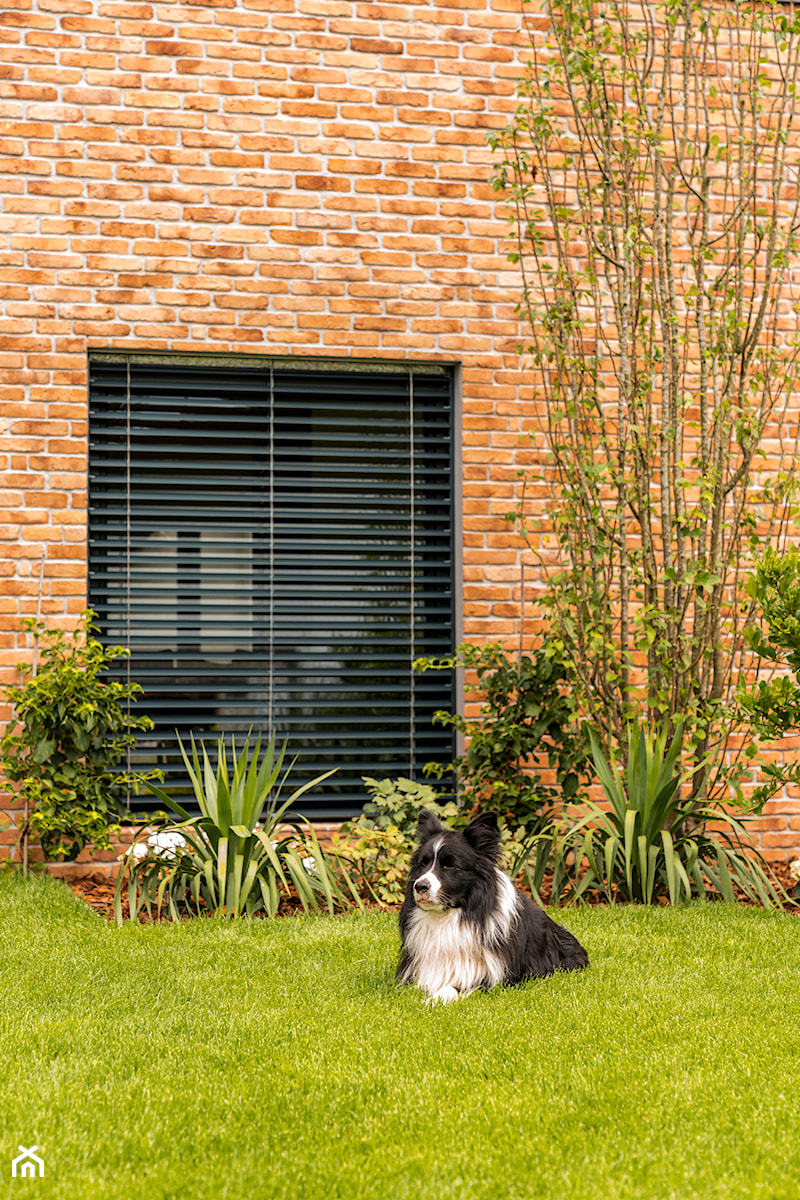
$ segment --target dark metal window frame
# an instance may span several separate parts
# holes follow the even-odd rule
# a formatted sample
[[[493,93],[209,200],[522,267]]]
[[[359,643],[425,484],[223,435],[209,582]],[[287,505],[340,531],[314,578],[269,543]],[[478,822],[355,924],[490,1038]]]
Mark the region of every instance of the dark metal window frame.
[[[308,358],[292,359],[242,355],[183,355],[107,352],[90,353],[90,380],[104,370],[112,375],[125,372],[127,380],[127,428],[124,435],[124,460],[119,457],[119,429],[116,434],[114,466],[97,467],[105,434],[96,435],[103,410],[90,385],[90,510],[89,529],[90,605],[100,610],[104,639],[136,645],[138,616],[131,609],[132,581],[133,577],[131,520],[132,470],[136,473],[136,452],[131,449],[137,439],[131,428],[131,373],[159,371],[173,378],[176,372],[212,372],[223,387],[225,379],[244,379],[242,372],[257,372],[251,379],[271,380],[268,405],[270,458],[269,465],[269,519],[272,524],[276,510],[274,449],[276,442],[272,427],[276,406],[272,382],[277,375],[285,382],[285,386],[303,388],[303,379],[310,381],[327,377],[342,384],[351,376],[354,388],[369,386],[369,380],[386,379],[386,388],[396,390],[402,377],[409,381],[409,431],[411,518],[410,591],[413,613],[417,614],[418,604],[415,580],[414,513],[418,510],[417,471],[414,456],[418,440],[414,402],[414,382],[422,389],[425,379],[449,380],[448,469],[449,475],[448,582],[449,598],[449,645],[439,644],[433,652],[445,652],[456,642],[460,612],[457,591],[455,524],[458,498],[455,465],[455,417],[457,394],[453,368],[439,364]],[[182,624],[189,631],[187,648],[193,644],[196,653],[204,603],[202,571],[199,565],[204,550],[198,546],[203,534],[199,521],[196,528],[183,529],[174,536],[174,557],[175,612],[165,612],[165,619],[174,615],[175,638],[178,651]],[[417,615],[410,621],[409,640],[408,684],[411,698],[407,718],[411,761],[394,763],[392,771],[377,762],[370,767],[367,753],[365,774],[420,774],[422,760],[415,752],[415,725],[418,703],[415,695],[420,686],[427,692],[427,701],[420,706],[432,717],[433,707],[453,708],[453,679],[427,675],[422,686],[409,669],[415,653],[432,653],[430,638],[425,645],[416,646]],[[348,793],[333,782],[329,794],[306,804],[306,812],[318,818],[338,819],[358,810],[360,801],[354,793],[351,779]],[[108,510],[103,508],[102,487],[113,487],[113,477],[124,488],[128,510],[127,528],[124,532],[124,567],[119,554],[121,544],[120,531],[102,534],[102,520],[108,517]],[[452,738],[439,726],[439,733],[430,743],[434,752],[425,755],[445,762],[452,752]],[[114,581],[109,584],[108,566],[103,581],[98,582],[98,558],[112,543],[117,555]],[[263,733],[271,732],[273,708],[273,646],[275,635],[270,611],[269,719]],[[125,575],[125,602],[124,625],[121,637],[119,595],[120,571]],[[241,730],[250,724],[259,725],[245,715],[240,723],[233,719],[222,720],[222,727]],[[133,767],[149,766],[147,747],[143,746],[133,757]],[[272,605],[275,574],[270,558],[268,603]],[[314,774],[338,763],[316,763],[306,774]],[[136,677],[136,657],[121,670]],[[162,764],[171,757],[173,768],[177,766],[173,745],[161,760]],[[278,738],[288,731],[276,720]],[[270,556],[274,553],[275,540],[270,529]],[[207,729],[206,740],[216,737],[216,730]],[[147,694],[139,707],[148,712]],[[279,465],[278,474],[288,475],[285,466]],[[299,779],[303,777],[302,762],[298,762]],[[141,600],[140,596],[138,622],[142,623]],[[154,515],[154,531],[159,522]],[[261,621],[261,610],[255,616]]]

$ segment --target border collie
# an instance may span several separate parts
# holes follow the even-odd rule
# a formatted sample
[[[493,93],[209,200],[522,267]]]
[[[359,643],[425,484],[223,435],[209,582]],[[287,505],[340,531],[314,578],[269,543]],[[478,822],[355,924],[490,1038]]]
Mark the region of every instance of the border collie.
[[[588,967],[588,954],[573,935],[530,901],[496,865],[500,852],[500,833],[495,812],[484,812],[473,818],[462,832],[445,829],[435,815],[424,809],[419,815],[417,835],[419,845],[413,857],[405,899],[400,914],[402,953],[396,976],[402,983],[413,983],[429,993],[431,999],[447,1002],[481,988],[488,990],[499,983],[516,984],[527,978],[543,977],[558,969],[569,970]]]

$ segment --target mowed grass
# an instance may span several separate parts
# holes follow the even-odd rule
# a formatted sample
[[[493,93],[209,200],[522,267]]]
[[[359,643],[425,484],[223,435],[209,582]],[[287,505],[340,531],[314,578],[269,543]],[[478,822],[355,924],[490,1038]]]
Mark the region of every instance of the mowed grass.
[[[448,1006],[429,1007],[419,992],[393,984],[398,941],[393,914],[116,928],[91,912],[55,881],[2,878],[0,882],[0,1108],[0,1197],[92,1198],[318,1197],[333,1200],[437,1200],[473,1198],[643,1200],[798,1200],[800,1188],[800,919],[722,905],[666,909],[584,909],[560,914],[590,951],[590,970],[478,995]],[[11,1179],[11,1163],[19,1145],[39,1145],[46,1171],[44,1179]]]

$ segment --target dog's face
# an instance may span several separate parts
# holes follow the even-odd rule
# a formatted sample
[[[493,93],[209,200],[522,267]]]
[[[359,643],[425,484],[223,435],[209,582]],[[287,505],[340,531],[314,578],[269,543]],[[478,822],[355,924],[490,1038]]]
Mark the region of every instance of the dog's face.
[[[477,878],[483,878],[494,869],[500,850],[500,834],[495,813],[487,812],[476,816],[463,831],[446,830],[432,813],[425,810],[419,816],[417,833],[419,846],[412,859],[407,896],[422,910],[441,911],[462,907]]]

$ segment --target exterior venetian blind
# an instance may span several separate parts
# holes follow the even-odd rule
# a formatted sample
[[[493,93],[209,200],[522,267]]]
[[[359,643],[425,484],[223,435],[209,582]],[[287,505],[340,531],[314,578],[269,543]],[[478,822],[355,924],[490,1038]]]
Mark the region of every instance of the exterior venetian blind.
[[[154,718],[155,731],[141,738],[130,760],[134,770],[160,766],[170,787],[183,777],[175,733],[215,740],[221,731],[242,735],[249,729],[288,738],[290,756],[299,756],[293,779],[299,783],[334,767],[338,772],[300,804],[310,817],[337,819],[357,812],[365,799],[361,776],[421,775],[425,761],[448,761],[454,752],[450,732],[431,721],[435,710],[453,705],[453,679],[441,671],[415,677],[410,665],[416,656],[448,654],[454,642],[452,377],[445,369],[344,370],[192,359],[178,363],[98,355],[90,361],[89,604],[98,614],[104,641],[128,645],[132,655],[116,669],[145,688],[136,709]]]

